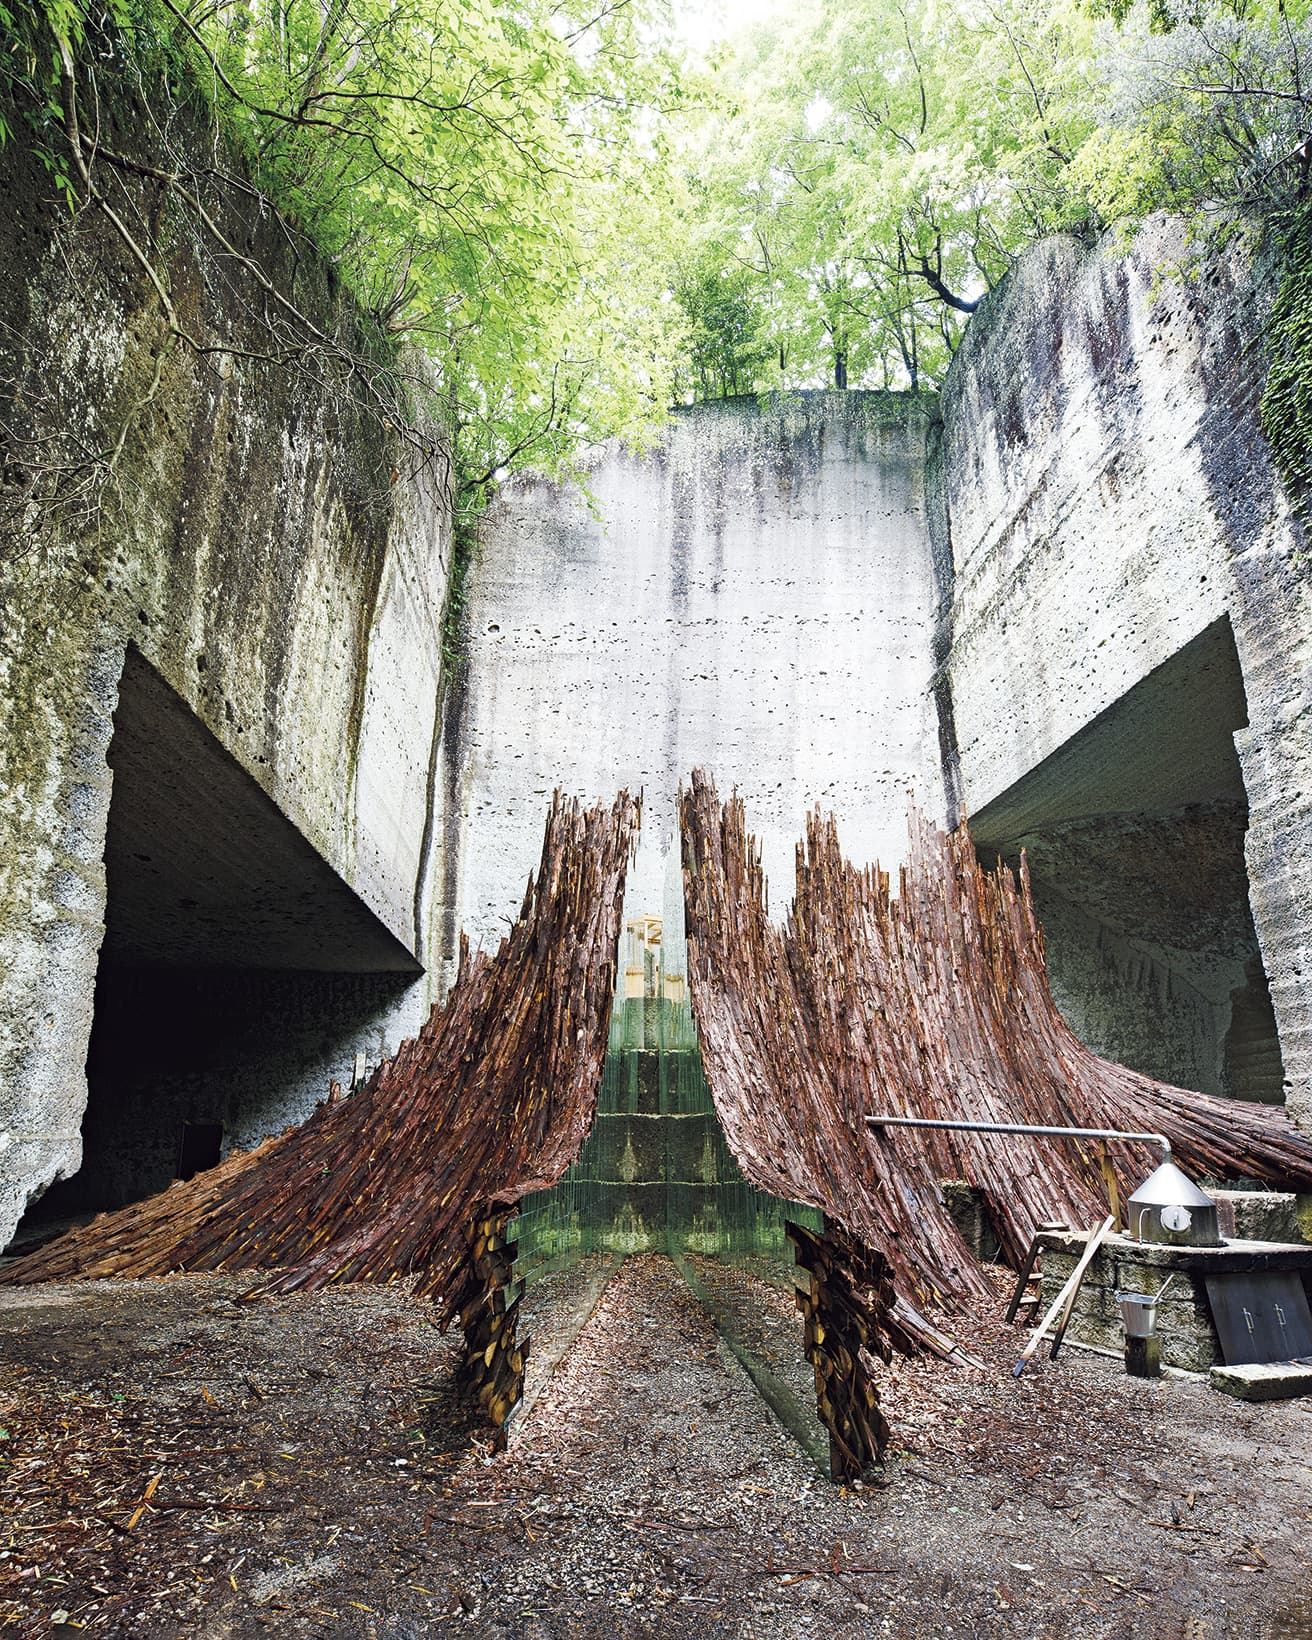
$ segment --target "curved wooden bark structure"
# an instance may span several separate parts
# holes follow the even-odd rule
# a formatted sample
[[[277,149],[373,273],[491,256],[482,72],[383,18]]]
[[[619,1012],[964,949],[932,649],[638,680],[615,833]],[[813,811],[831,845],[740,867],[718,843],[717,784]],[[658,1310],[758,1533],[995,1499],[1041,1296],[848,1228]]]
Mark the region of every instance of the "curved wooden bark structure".
[[[737,796],[722,805],[710,778],[698,772],[681,800],[690,990],[708,1082],[731,1148],[751,1181],[767,1192],[811,1203],[887,1258],[901,1295],[889,1319],[893,1343],[930,1342],[909,1304],[947,1304],[988,1290],[942,1201],[940,1181],[962,1177],[981,1188],[1008,1260],[1018,1262],[1039,1222],[1063,1215],[1078,1224],[1096,1223],[1108,1209],[1100,1145],[998,1136],[868,1129],[867,1113],[1163,1131],[1182,1164],[1197,1174],[1256,1177],[1284,1187],[1312,1188],[1312,1146],[1279,1109],[1172,1088],[1098,1056],[1076,1040],[1053,1001],[1026,871],[981,869],[965,822],[949,837],[911,810],[909,854],[896,899],[878,866],[857,869],[843,858],[834,819],[813,812],[797,854],[796,900],[782,929],[770,922],[760,855]],[[1124,1184],[1144,1176],[1144,1152],[1111,1146],[1111,1158]]]
[[[783,929],[769,921],[761,859],[736,796],[725,805],[700,772],[681,798],[690,988],[708,1082],[731,1150],[754,1185],[824,1210],[825,1236],[796,1231],[808,1344],[839,1478],[859,1474],[888,1435],[868,1366],[871,1354],[953,1346],[916,1308],[990,1293],[942,1200],[940,1180],[962,1177],[981,1187],[1006,1253],[1017,1260],[1038,1223],[1059,1213],[1088,1224],[1105,1212],[1102,1147],[1003,1136],[868,1129],[867,1113],[1161,1130],[1192,1170],[1312,1188],[1312,1145],[1278,1110],[1172,1088],[1101,1058],[1076,1041],[1052,1000],[1026,872],[980,869],[965,824],[949,837],[911,811],[910,855],[894,899],[887,875],[843,860],[833,819],[813,813],[797,857],[796,899]],[[260,1271],[254,1293],[408,1278],[466,1330],[465,1372],[499,1431],[520,1394],[527,1343],[517,1339],[512,1213],[522,1194],[555,1183],[575,1158],[593,1119],[608,1035],[626,871],[639,825],[639,804],[622,792],[613,807],[585,809],[556,795],[519,919],[492,958],[462,946],[458,982],[418,1035],[348,1100],[334,1092],[303,1125],[145,1202],[102,1217],[7,1268],[0,1280],[18,1282],[207,1271]],[[1110,1161],[1126,1184],[1143,1173],[1143,1157],[1112,1147]]]
[[[349,1099],[332,1092],[305,1123],[146,1201],[103,1216],[9,1266],[1,1278],[8,1282],[151,1276],[177,1271],[267,1271],[256,1291],[280,1292],[350,1281],[379,1282],[414,1276],[417,1294],[436,1297],[448,1316],[468,1300],[473,1279],[466,1240],[472,1221],[560,1178],[576,1155],[592,1122],[607,1041],[626,872],[638,831],[640,804],[622,792],[612,807],[584,808],[556,793],[547,821],[540,867],[530,882],[519,918],[494,956],[470,952],[463,938],[456,985],[422,1028]]]

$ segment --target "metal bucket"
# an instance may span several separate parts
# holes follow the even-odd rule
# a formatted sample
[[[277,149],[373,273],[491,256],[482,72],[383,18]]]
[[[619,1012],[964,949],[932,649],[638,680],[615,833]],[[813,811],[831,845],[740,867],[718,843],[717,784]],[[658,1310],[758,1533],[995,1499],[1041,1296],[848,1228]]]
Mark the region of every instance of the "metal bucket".
[[[1123,1324],[1126,1336],[1130,1338],[1152,1338],[1155,1334],[1157,1296],[1134,1292],[1118,1292],[1116,1298],[1122,1313]]]

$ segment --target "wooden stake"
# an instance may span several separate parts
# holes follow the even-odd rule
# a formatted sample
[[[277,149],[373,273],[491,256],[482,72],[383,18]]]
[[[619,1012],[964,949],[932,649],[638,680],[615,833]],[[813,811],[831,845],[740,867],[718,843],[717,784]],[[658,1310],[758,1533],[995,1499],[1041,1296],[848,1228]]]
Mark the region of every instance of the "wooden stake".
[[[1020,1378],[1027,1362],[1032,1358],[1049,1326],[1068,1303],[1072,1304],[1088,1267],[1102,1242],[1112,1228],[1113,1220],[1110,1215],[1098,1227],[1090,1231],[1083,1254],[1047,1312],[1033,1332],[1012,1372],[1013,1378]]]

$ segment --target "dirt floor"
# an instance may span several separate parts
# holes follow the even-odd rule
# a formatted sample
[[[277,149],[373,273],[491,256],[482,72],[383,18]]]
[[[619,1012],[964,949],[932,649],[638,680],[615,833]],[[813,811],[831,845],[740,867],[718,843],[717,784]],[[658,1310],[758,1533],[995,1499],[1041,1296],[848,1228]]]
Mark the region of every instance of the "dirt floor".
[[[875,1483],[843,1492],[824,1482],[775,1420],[667,1259],[630,1259],[613,1278],[505,1455],[495,1459],[450,1387],[456,1347],[401,1290],[345,1290],[240,1306],[240,1283],[215,1277],[0,1291],[0,1622],[17,1634],[402,1637],[444,1632],[522,1640],[623,1636],[1009,1636],[1312,1637],[1312,1403],[1246,1407],[1189,1380],[1130,1380],[1114,1361],[1068,1352],[1012,1380],[1021,1332],[980,1317],[958,1330],[988,1371],[898,1362],[884,1376],[897,1454]],[[533,1292],[537,1359],[550,1359],[578,1321],[580,1280],[555,1277]]]

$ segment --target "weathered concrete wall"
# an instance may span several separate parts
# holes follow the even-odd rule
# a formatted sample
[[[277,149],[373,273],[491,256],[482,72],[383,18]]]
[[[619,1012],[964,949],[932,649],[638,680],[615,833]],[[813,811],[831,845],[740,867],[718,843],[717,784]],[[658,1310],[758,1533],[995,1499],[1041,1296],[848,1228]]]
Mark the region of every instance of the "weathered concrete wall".
[[[1179,223],[1153,221],[1128,252],[1056,238],[1033,249],[974,319],[945,388],[937,558],[951,576],[940,623],[938,692],[948,786],[978,817],[981,837],[1006,852],[1064,826],[1112,817],[1103,856],[1114,869],[1117,832],[1127,815],[1167,822],[1228,805],[1249,825],[1244,839],[1254,931],[1270,982],[1292,1112],[1312,1123],[1312,1002],[1306,977],[1312,960],[1312,602],[1306,565],[1259,424],[1262,289],[1239,250],[1194,267]],[[1190,862],[1163,854],[1154,867],[1152,838],[1124,839],[1130,875],[1174,882],[1176,924],[1212,916],[1212,900],[1191,881]],[[1208,983],[1244,986],[1241,940]],[[1222,650],[1232,632],[1243,693],[1235,716]],[[1231,737],[1238,752],[1239,786],[1224,768]],[[1244,994],[1258,1006],[1260,979]]]
[[[1058,1000],[1090,1045],[1167,1080],[1259,1098],[1281,1098],[1306,1111],[1311,1009],[1301,979],[1312,872],[1306,682],[1312,635],[1293,529],[1258,424],[1261,283],[1239,253],[1192,269],[1179,225],[1153,222],[1130,252],[1056,239],[1034,248],[975,318],[942,395],[942,426],[903,418],[877,395],[809,394],[766,408],[743,401],[680,414],[663,449],[645,460],[612,452],[592,474],[598,515],[551,485],[514,482],[487,517],[469,595],[469,682],[446,742],[448,815],[463,815],[447,898],[483,938],[494,938],[520,891],[516,866],[551,785],[602,794],[623,781],[644,785],[649,805],[630,909],[676,911],[672,806],[678,782],[698,762],[745,792],[782,911],[803,811],[816,799],[835,809],[853,858],[902,857],[904,792],[970,809],[981,845],[1011,858],[1028,849]]]
[[[458,898],[463,926],[491,942],[522,895],[521,868],[553,785],[584,794],[611,794],[622,784],[644,788],[643,846],[629,892],[629,912],[660,911],[669,901],[670,863],[677,859],[675,803],[679,784],[697,764],[712,770],[726,795],[736,783],[746,800],[780,908],[792,890],[794,849],[807,807],[820,800],[842,817],[844,843],[856,859],[902,857],[906,791],[936,806],[939,776],[928,696],[931,576],[924,511],[924,469],[928,419],[923,402],[902,395],[807,393],[761,405],[751,399],[701,406],[677,415],[663,449],[645,459],[612,450],[590,474],[596,514],[574,493],[530,480],[511,481],[483,522],[469,585],[467,685],[447,754],[457,772],[455,806],[463,815]]]
[[[1122,936],[1045,882],[1036,897],[1045,937],[1052,992],[1060,1010],[1078,1037],[1109,1057],[1167,1081],[1213,1093],[1222,1093],[1222,1047],[1229,1015],[1197,989],[1157,949]]]
[[[0,371],[16,396],[6,413],[5,522],[9,527],[0,590],[0,1246],[32,1192],[77,1168],[94,987],[106,913],[105,841],[114,784],[106,758],[128,645],[220,749],[227,790],[249,781],[250,804],[270,800],[269,826],[288,825],[324,864],[319,886],[283,919],[313,920],[316,893],[356,920],[366,950],[325,949],[305,967],[390,969],[411,979],[359,1025],[362,1045],[413,1028],[427,1000],[419,969],[435,961],[428,846],[450,510],[440,469],[392,480],[400,459],[392,441],[309,372],[241,358],[269,352],[269,337],[239,273],[177,222],[160,268],[184,326],[214,353],[163,347],[160,307],[140,269],[94,207],[73,218],[48,203],[48,177],[13,144],[0,155],[7,232],[0,256]],[[326,331],[353,321],[325,271],[296,256],[276,225],[237,194],[216,205],[229,237],[249,249]],[[29,478],[50,479],[56,463],[68,464],[61,505],[47,510],[41,535],[24,534],[16,510]],[[134,223],[170,221],[174,208],[154,183],[122,176],[119,211]],[[132,143],[134,114],[130,106],[107,111],[106,142]],[[272,930],[267,954],[245,952],[241,967],[295,967]],[[172,897],[181,942],[206,931],[187,927],[190,899]],[[289,1114],[272,1071],[269,1093],[275,1126]],[[263,1016],[274,1062],[280,1019],[272,1007]],[[352,1047],[340,1041],[331,1065],[349,1075]],[[120,447],[111,474],[94,453]]]

